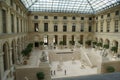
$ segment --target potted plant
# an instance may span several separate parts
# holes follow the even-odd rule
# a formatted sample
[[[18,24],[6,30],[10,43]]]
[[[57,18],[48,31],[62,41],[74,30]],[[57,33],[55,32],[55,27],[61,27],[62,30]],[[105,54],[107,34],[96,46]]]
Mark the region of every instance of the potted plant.
[[[38,79],[39,80],[43,80],[45,76],[43,72],[38,72],[36,75]]]
[[[69,41],[69,44],[74,45],[75,45],[75,41]]]
[[[85,43],[88,47],[91,46],[91,40],[87,40]]]
[[[43,49],[43,45],[44,43],[45,42],[41,41],[38,43],[40,44],[40,48]]]
[[[103,48],[108,49],[109,49],[109,45],[107,44],[105,44],[104,43]]]
[[[113,46],[112,48],[111,46],[111,51],[114,51],[112,52],[117,53],[117,47]]]
[[[93,44],[93,48],[95,48],[95,46],[97,43],[98,42],[94,41],[91,43]]]
[[[106,71],[110,73],[113,72],[115,72],[115,68],[112,66],[107,66]]]
[[[82,41],[78,41],[78,43],[82,45],[84,43]]]
[[[60,41],[59,44],[59,46],[60,44],[62,49],[63,41]]]

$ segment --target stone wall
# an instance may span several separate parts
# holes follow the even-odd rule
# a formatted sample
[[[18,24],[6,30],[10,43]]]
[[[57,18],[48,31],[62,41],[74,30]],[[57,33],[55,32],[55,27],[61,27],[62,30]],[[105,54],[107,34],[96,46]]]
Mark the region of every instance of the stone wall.
[[[120,72],[120,61],[113,61],[109,62],[106,62],[102,63],[101,68],[100,72],[101,71],[100,73],[107,73],[106,68],[109,66],[113,66],[115,68],[115,72]],[[99,68],[100,68],[100,67],[99,66]]]
[[[37,80],[36,73],[41,72],[43,72],[45,75],[45,79],[43,80],[51,80],[50,73],[50,69],[49,65],[41,64],[40,67],[26,68],[20,68],[16,69],[16,80],[25,80],[25,76],[26,78],[27,76],[28,80]]]

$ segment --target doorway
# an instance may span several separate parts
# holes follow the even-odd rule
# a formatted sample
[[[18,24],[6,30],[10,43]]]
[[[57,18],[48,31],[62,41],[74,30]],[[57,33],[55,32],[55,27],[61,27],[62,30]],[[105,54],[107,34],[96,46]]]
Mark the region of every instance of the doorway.
[[[39,42],[35,42],[35,47],[39,47]]]

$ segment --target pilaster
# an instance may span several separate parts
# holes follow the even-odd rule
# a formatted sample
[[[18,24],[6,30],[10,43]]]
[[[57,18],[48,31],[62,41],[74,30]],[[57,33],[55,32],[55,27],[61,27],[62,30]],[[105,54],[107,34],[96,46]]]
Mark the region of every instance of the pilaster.
[[[4,54],[0,48],[0,80],[4,79],[3,78],[4,73],[4,69],[3,64],[4,66],[3,60],[3,56]]]

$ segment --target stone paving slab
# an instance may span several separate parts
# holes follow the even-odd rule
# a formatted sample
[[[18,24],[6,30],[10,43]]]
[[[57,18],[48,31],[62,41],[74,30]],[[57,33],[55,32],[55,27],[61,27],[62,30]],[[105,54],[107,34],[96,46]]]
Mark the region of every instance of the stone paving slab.
[[[117,73],[113,73],[103,74],[96,75],[82,76],[73,77],[65,78],[57,78],[52,80],[120,80],[120,72],[115,72]]]

